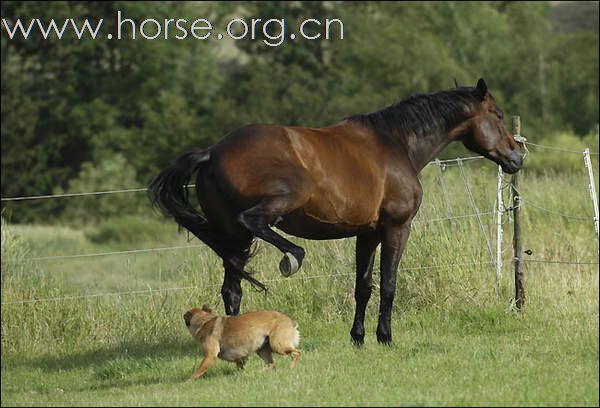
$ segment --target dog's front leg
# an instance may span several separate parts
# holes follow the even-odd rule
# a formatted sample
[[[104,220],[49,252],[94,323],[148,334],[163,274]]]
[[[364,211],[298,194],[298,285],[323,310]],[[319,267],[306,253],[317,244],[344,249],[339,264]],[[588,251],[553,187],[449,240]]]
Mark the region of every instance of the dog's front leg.
[[[202,342],[202,348],[204,356],[199,368],[192,374],[192,380],[196,380],[206,372],[214,363],[217,357],[220,350],[219,343],[213,339],[208,339]]]
[[[199,368],[193,373],[191,379],[195,380],[202,376],[214,363],[216,359],[216,355],[208,354],[206,354],[201,363]]]

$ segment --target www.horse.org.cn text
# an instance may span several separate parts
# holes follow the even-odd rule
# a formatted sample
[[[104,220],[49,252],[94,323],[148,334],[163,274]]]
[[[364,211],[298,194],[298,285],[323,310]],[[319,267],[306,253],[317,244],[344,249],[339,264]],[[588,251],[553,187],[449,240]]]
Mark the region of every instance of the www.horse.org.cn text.
[[[189,38],[200,40],[216,39],[251,40],[259,41],[270,47],[275,47],[298,40],[325,40],[344,39],[344,23],[338,18],[326,18],[322,20],[307,18],[296,24],[288,23],[285,18],[231,18],[221,30],[217,30],[209,19],[203,18],[192,20],[184,18],[168,18],[160,19],[148,18],[141,21],[124,17],[119,9],[115,16],[112,32],[103,33],[104,19],[78,21],[73,18],[44,20],[37,18],[26,20],[17,19],[13,21],[2,18],[2,32],[11,40],[27,39],[39,36],[47,40],[67,38],[116,40],[138,39],[151,40],[181,40]]]

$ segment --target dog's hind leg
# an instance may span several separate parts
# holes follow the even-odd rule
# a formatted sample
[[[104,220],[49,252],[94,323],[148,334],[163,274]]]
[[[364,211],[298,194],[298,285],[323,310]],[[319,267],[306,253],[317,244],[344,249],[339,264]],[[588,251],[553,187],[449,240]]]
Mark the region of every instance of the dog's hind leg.
[[[300,358],[301,354],[301,352],[296,349],[293,349],[287,352],[287,354],[291,356],[292,360],[292,362],[290,366],[290,368],[294,368],[298,362]]]
[[[297,350],[292,342],[292,339],[281,336],[281,333],[276,333],[273,337],[272,335],[270,342],[271,350],[276,353],[282,355],[288,355],[292,358],[292,362],[289,368],[294,368],[299,360],[301,353],[299,350]]]
[[[268,368],[275,368],[275,365],[273,360],[271,348],[269,344],[268,339],[256,352],[261,358],[265,363]]]
[[[244,366],[247,361],[247,356],[246,358],[242,358],[235,361],[236,364],[239,369],[244,369]]]

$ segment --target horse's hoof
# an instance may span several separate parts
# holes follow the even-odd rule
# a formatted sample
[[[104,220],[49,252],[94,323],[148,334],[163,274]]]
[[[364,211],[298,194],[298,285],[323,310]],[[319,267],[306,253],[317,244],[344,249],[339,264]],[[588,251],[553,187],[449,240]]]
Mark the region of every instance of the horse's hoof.
[[[391,335],[379,335],[378,333],[377,338],[378,343],[383,345],[390,346],[392,345],[392,339]]]
[[[364,340],[365,334],[364,327],[360,326],[358,327],[353,327],[350,332],[353,344],[357,346],[361,346],[364,344]]]
[[[298,271],[299,267],[299,263],[295,256],[290,253],[291,252],[286,252],[280,262],[279,267],[281,273],[284,277],[288,277],[292,275]]]
[[[358,338],[352,337],[352,344],[357,347],[362,347],[364,344],[364,337],[356,337]]]

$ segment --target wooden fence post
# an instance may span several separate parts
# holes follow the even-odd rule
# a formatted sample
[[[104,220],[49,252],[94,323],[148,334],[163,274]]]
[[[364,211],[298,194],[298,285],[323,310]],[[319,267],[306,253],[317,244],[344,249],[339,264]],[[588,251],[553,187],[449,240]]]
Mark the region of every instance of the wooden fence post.
[[[522,222],[521,199],[519,188],[519,173],[512,174],[511,185],[513,200],[512,206],[513,208],[513,219],[514,231],[513,240],[514,254],[515,276],[515,302],[517,309],[521,309],[525,301],[524,287],[522,265],[522,245],[521,226]],[[517,140],[520,140],[521,125],[519,116],[512,116],[512,126],[513,134]]]

